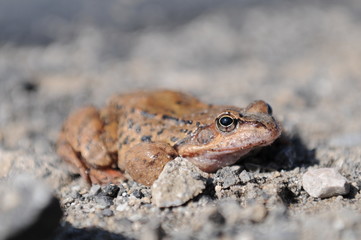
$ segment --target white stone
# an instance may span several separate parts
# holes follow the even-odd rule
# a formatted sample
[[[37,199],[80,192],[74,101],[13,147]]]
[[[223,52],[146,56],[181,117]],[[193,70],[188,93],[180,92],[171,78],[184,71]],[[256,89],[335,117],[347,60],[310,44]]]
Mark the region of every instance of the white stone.
[[[116,207],[116,211],[120,211],[121,212],[127,210],[128,206],[125,202],[124,204],[120,204]]]
[[[320,168],[318,169],[310,169],[302,176],[303,187],[306,192],[313,197],[321,198],[325,198],[334,196],[339,195],[344,195],[348,193],[350,189],[349,183],[348,183],[346,178],[341,175],[336,169],[332,168]]]

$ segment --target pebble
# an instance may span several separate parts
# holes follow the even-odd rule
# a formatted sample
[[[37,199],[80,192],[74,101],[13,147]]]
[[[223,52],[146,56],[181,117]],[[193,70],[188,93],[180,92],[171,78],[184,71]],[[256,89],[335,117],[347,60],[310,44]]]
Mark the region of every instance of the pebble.
[[[325,198],[334,196],[339,195],[344,195],[348,193],[350,189],[350,186],[346,178],[341,175],[336,169],[332,168],[321,168],[317,169],[310,169],[302,176],[303,187],[308,194],[313,197],[320,198]]]
[[[117,196],[116,197],[122,196],[122,194],[127,193],[127,190],[123,185],[119,184],[121,185],[117,185],[117,186],[119,189],[117,193]]]
[[[110,185],[106,185],[103,189],[103,193],[107,196],[112,197],[110,198],[115,198],[118,194],[120,190],[120,187],[116,186],[118,185],[112,184],[108,184]]]
[[[152,193],[153,203],[158,207],[164,208],[165,207],[179,206],[185,203],[201,193],[205,189],[206,183],[206,178],[202,177],[203,172],[202,172],[195,166],[187,160],[179,157],[172,161],[168,162],[165,166],[162,172],[157,180],[153,183],[152,188]]]
[[[102,212],[102,215],[106,217],[109,217],[114,215],[114,212],[112,210],[108,209],[104,209]]]
[[[94,199],[97,204],[96,207],[102,209],[104,209],[110,207],[113,203],[113,198],[112,198],[108,196],[99,195],[101,196],[96,196]]]
[[[52,239],[53,234],[59,223],[62,213],[59,202],[52,194],[50,189],[41,182],[28,175],[18,175],[14,178],[0,183],[0,239]]]
[[[253,175],[252,175],[248,172],[245,170],[244,170],[240,173],[239,178],[241,183],[245,184],[250,181],[254,178]]]
[[[133,196],[139,199],[143,198],[144,196],[144,194],[139,190],[135,190],[132,194]]]
[[[101,186],[97,184],[93,184],[95,185],[92,185],[89,191],[89,195],[94,195],[92,196],[98,195],[101,191]]]
[[[69,204],[74,202],[74,198],[70,197],[65,198],[62,202],[64,204]]]
[[[120,204],[116,207],[116,211],[120,211],[120,212],[124,211],[128,208],[128,204],[124,203],[125,204]]]
[[[215,184],[220,183],[222,184],[224,188],[227,188],[231,186],[235,185],[240,182],[239,173],[241,168],[237,165],[233,166],[230,166],[224,167],[218,170],[216,173],[214,178]]]

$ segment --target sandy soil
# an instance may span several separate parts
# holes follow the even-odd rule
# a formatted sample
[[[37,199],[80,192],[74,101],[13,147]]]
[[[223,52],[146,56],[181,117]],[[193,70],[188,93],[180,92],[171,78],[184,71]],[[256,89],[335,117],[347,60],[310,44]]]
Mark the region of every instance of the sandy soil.
[[[342,1],[257,1],[184,1],[172,4],[162,0],[140,1],[114,1],[72,0],[56,3],[44,0],[20,1],[0,1],[0,158],[1,164],[0,177],[4,179],[24,173],[30,174],[48,185],[59,200],[64,214],[56,233],[56,239],[282,239],[361,239],[361,177],[361,93],[361,4],[354,0]],[[180,207],[159,209],[152,204],[151,189],[130,181],[121,184],[115,190],[110,186],[89,190],[81,179],[74,175],[54,152],[54,145],[63,121],[72,110],[87,104],[103,106],[110,95],[138,89],[153,89],[157,88],[177,89],[192,94],[209,103],[244,106],[254,99],[264,99],[272,105],[275,115],[283,124],[285,135],[272,149],[266,149],[261,155],[263,167],[253,166],[258,157],[250,158],[238,168],[228,168],[221,173],[210,176],[205,189],[200,195]],[[351,186],[350,194],[323,199],[310,197],[302,187],[302,174],[310,167],[333,167],[346,177]],[[240,181],[231,183],[226,179],[234,173],[239,177],[245,167],[248,176],[241,175]]]

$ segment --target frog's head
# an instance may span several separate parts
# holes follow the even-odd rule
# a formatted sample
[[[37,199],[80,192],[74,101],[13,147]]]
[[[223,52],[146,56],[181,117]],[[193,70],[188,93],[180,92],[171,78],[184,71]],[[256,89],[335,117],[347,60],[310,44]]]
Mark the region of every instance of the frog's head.
[[[224,107],[218,108],[210,116],[211,120],[195,129],[189,138],[181,144],[177,146],[179,154],[191,161],[202,170],[208,172],[212,172],[222,167],[233,164],[246,154],[256,148],[268,145],[280,136],[281,132],[280,124],[276,121],[272,115],[272,110],[270,106],[263,101],[259,100],[250,104],[244,109],[232,107]]]

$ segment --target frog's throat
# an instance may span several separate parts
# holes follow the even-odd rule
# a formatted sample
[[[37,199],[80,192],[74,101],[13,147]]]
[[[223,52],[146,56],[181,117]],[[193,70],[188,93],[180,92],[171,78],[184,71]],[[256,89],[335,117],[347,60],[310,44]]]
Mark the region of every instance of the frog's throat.
[[[252,149],[243,149],[243,150],[224,152],[222,154],[215,152],[205,152],[204,154],[196,156],[190,157],[185,157],[201,170],[205,172],[214,172],[219,169],[226,166],[231,165],[235,163],[242,157],[249,153]]]
[[[200,154],[193,154],[195,155],[190,154],[181,156],[186,158],[203,171],[208,172],[214,172],[219,169],[223,167],[231,165],[237,162],[241,158],[246,155],[257,146],[257,147],[261,147],[269,145],[273,143],[275,139],[281,134],[279,133],[267,141],[263,140],[262,142],[256,142],[248,145],[247,147],[241,148],[238,146],[233,148],[225,149],[221,149],[210,151],[204,151]]]

